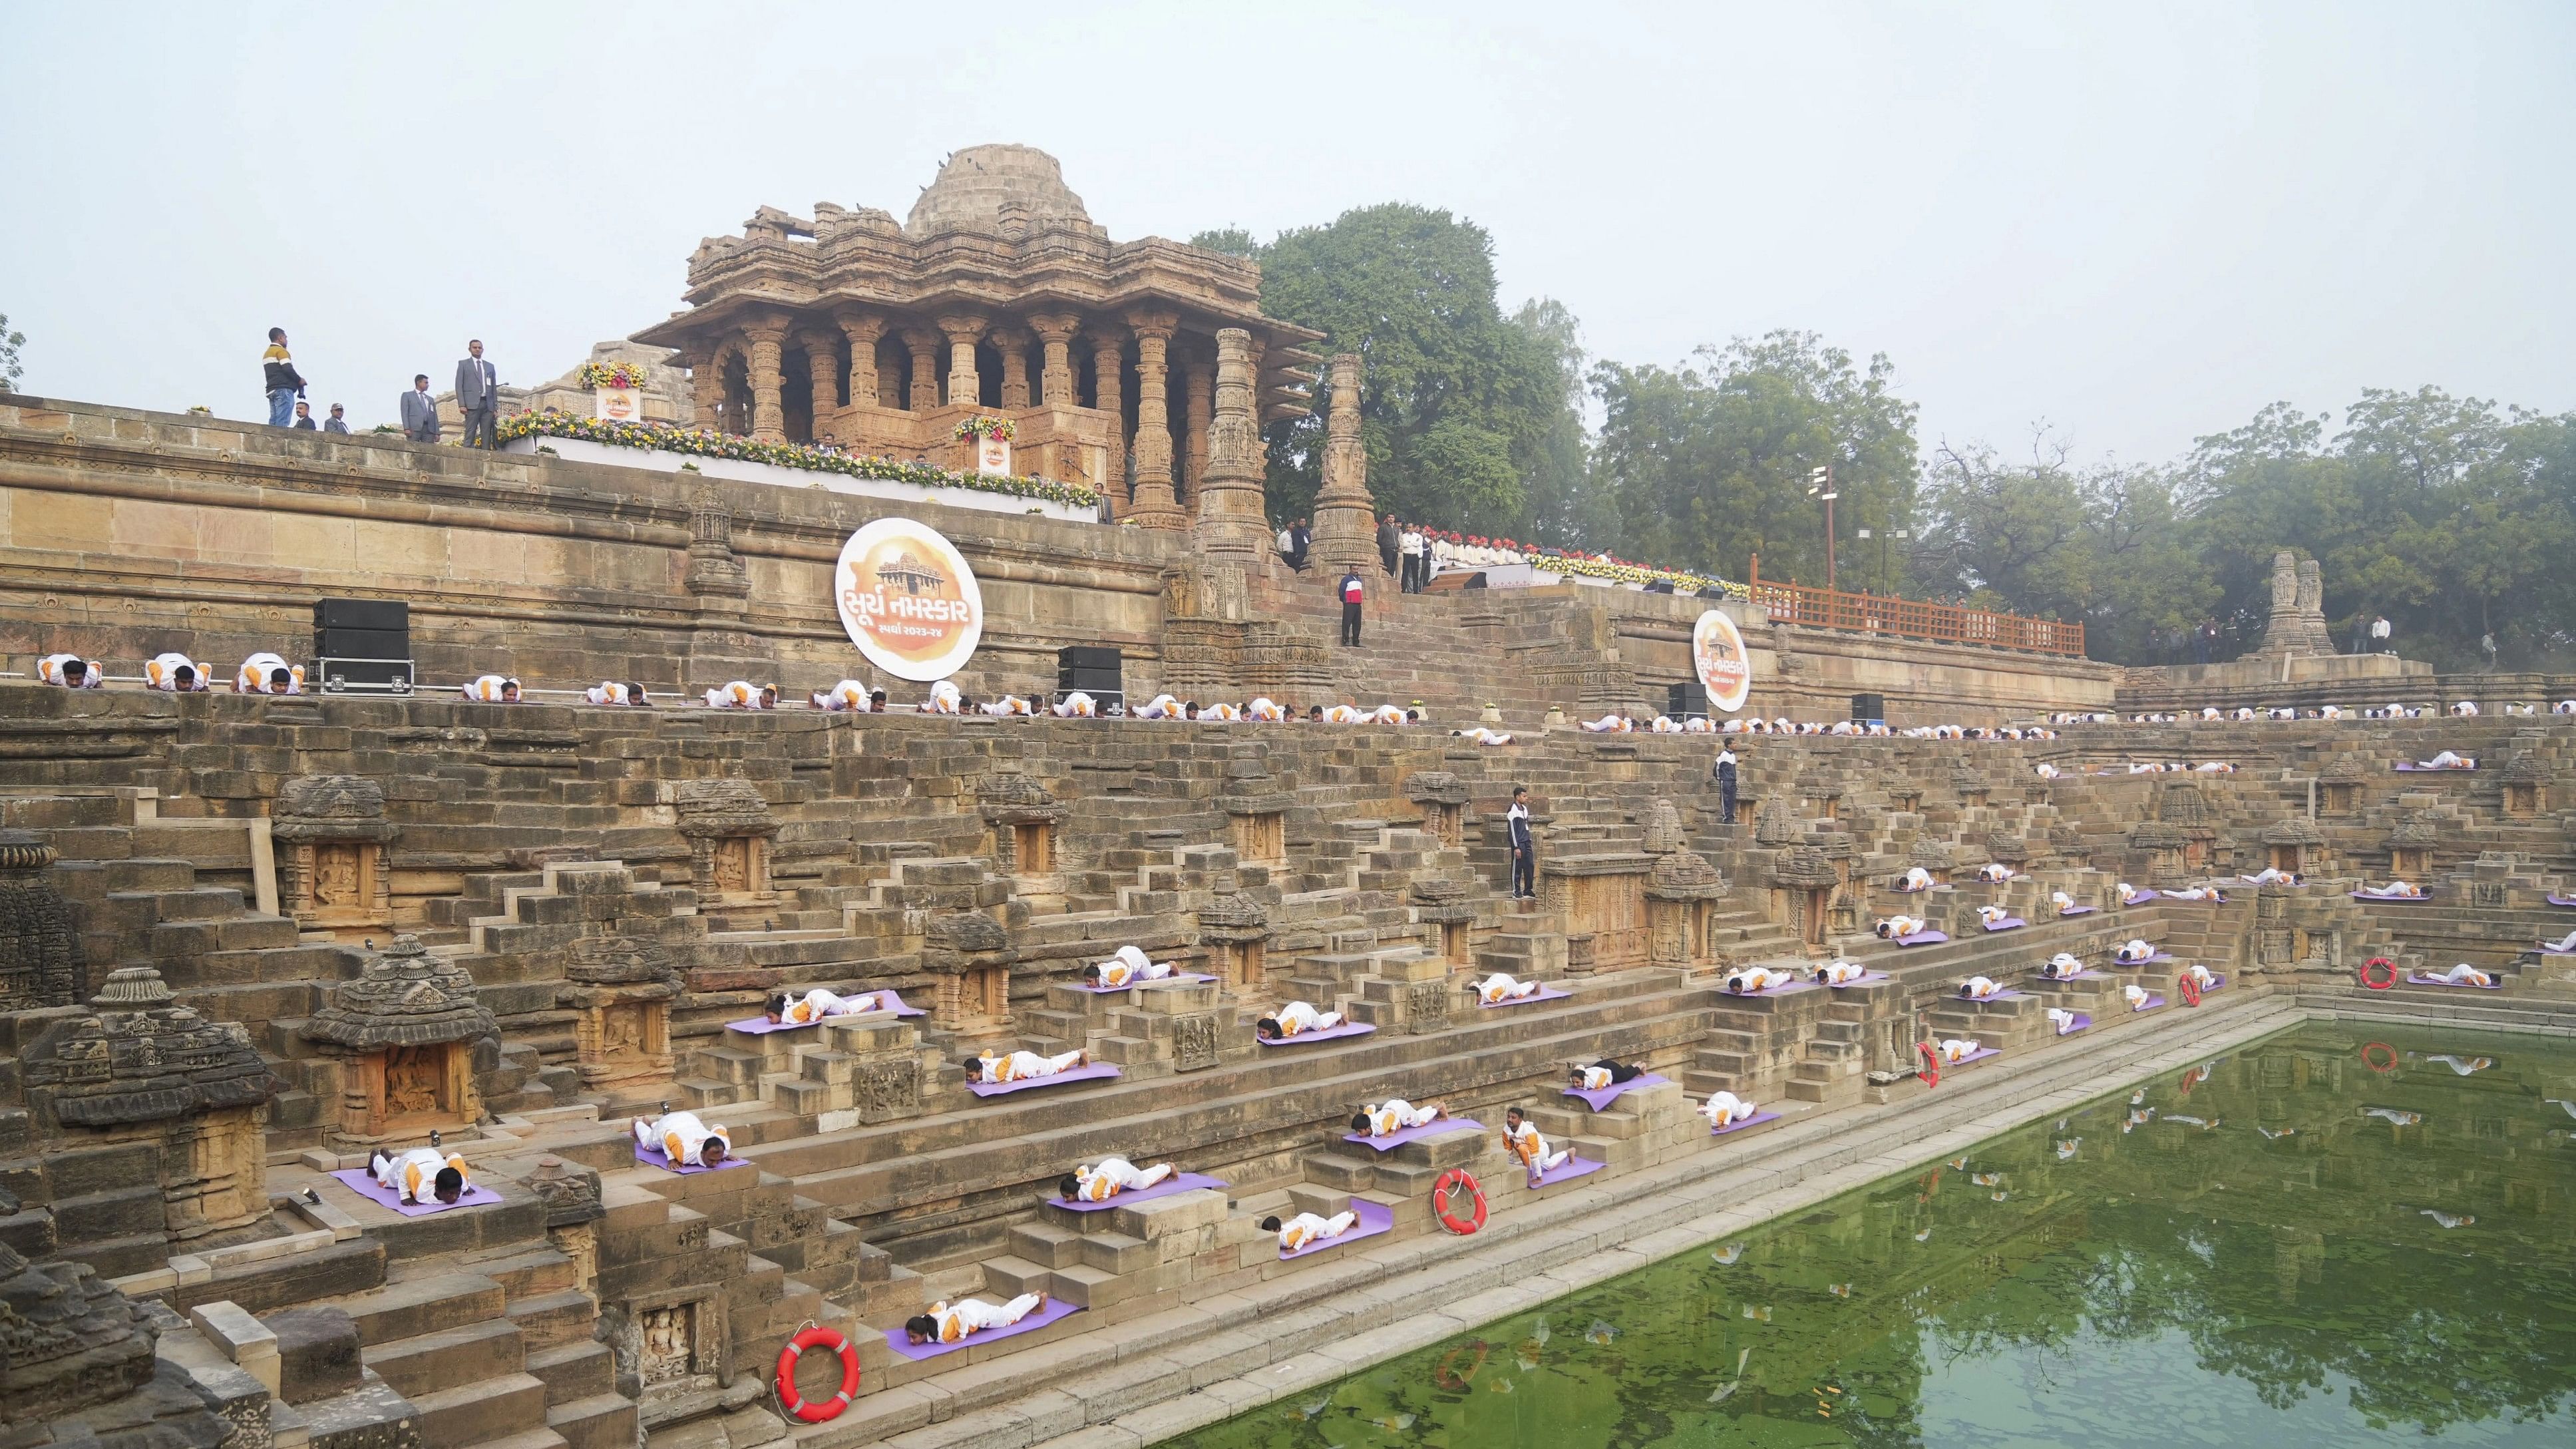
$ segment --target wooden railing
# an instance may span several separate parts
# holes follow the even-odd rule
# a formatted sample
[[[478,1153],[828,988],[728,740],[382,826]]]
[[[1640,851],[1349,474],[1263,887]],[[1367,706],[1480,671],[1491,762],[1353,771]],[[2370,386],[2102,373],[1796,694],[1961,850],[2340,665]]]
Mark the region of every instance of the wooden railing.
[[[2081,657],[2085,651],[2083,624],[1976,610],[1931,602],[1846,592],[1799,584],[1762,581],[1757,557],[1751,561],[1750,597],[1774,622]]]

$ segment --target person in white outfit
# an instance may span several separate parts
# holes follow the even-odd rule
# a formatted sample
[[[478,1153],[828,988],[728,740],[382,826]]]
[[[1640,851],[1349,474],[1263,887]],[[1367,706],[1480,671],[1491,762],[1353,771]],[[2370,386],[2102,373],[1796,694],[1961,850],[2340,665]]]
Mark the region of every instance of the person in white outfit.
[[[1016,695],[1007,694],[983,703],[976,707],[981,714],[992,717],[1028,717],[1034,714],[1034,707],[1030,702]]]
[[[104,687],[105,671],[103,665],[69,653],[57,653],[45,656],[37,661],[37,672],[40,682],[52,686],[81,689],[96,689]]]
[[[1711,1121],[1713,1127],[1723,1127],[1747,1120],[1756,1114],[1757,1106],[1754,1102],[1739,1098],[1733,1093],[1721,1090],[1713,1093],[1696,1111]]]
[[[1385,1137],[1401,1131],[1428,1125],[1451,1115],[1444,1103],[1434,1102],[1416,1106],[1402,1099],[1391,1098],[1383,1102],[1366,1106],[1351,1119],[1353,1134],[1371,1137]]]
[[[1861,980],[1866,974],[1866,969],[1854,962],[1836,959],[1813,967],[1813,979],[1829,986],[1847,984]]]
[[[2014,879],[2015,873],[2010,867],[1999,862],[1993,862],[1979,868],[1976,878],[1982,883],[2004,883]]]
[[[1356,1211],[1345,1211],[1327,1218],[1310,1212],[1301,1212],[1284,1222],[1276,1215],[1263,1218],[1258,1225],[1262,1229],[1276,1234],[1283,1252],[1299,1250],[1317,1242],[1341,1236],[1357,1223]]]
[[[953,681],[940,680],[933,685],[928,699],[919,706],[919,711],[923,713],[945,715],[957,715],[963,713],[962,692]]]
[[[2494,979],[2490,974],[2465,963],[2460,963],[2431,978],[2452,985],[2464,985],[2480,987],[2492,986]]]
[[[1135,711],[1136,718],[1152,720],[1167,720],[1182,718],[1182,702],[1169,693],[1161,693]]]
[[[1980,1042],[1970,1039],[1953,1039],[1942,1039],[1937,1045],[1936,1053],[1944,1064],[1954,1064],[1975,1055],[1981,1048]]]
[[[1050,706],[1050,712],[1058,718],[1093,718],[1097,716],[1097,704],[1093,697],[1082,691],[1072,691],[1063,700]]]
[[[2461,756],[2445,749],[2430,760],[2419,762],[2419,768],[2429,770],[2474,768],[2475,759]]]
[[[721,1126],[710,1126],[691,1111],[667,1111],[652,1121],[639,1116],[632,1121],[632,1130],[639,1146],[660,1150],[673,1166],[719,1166],[730,1153],[730,1131]]]
[[[2559,954],[2576,954],[2576,930],[2572,930],[2555,942],[2545,941],[2540,943],[2542,949]]]
[[[1751,994],[1795,983],[1795,975],[1789,971],[1757,965],[1748,965],[1731,972],[1724,980],[1724,989],[1731,994]]]
[[[1522,982],[1505,973],[1496,972],[1475,986],[1480,1004],[1489,1005],[1526,999],[1536,996],[1542,988],[1538,982]]]
[[[418,1205],[432,1201],[452,1205],[460,1199],[468,1186],[468,1169],[464,1158],[432,1147],[396,1152],[381,1148],[372,1153],[368,1170],[380,1185],[395,1193],[399,1202]]]
[[[1928,923],[1922,918],[1896,915],[1876,921],[1873,930],[1878,937],[1893,940],[1922,933]]]
[[[636,682],[604,681],[585,690],[585,697],[588,703],[598,706],[650,707],[650,699],[645,687]]]
[[[1598,733],[1629,732],[1634,730],[1634,722],[1622,714],[1610,714],[1597,720],[1580,722],[1582,731]]]
[[[1527,1120],[1519,1106],[1507,1111],[1504,1132],[1506,1144],[1524,1164],[1533,1183],[1542,1175],[1564,1165],[1571,1157],[1571,1149],[1551,1149],[1543,1135]]]
[[[1920,893],[1930,890],[1934,884],[1933,878],[1927,868],[1919,867],[1908,868],[1896,889],[1908,893]]]
[[[2047,780],[2054,780],[2060,778],[2062,772],[2059,767],[2051,763],[2043,762],[2035,766],[2035,772],[2040,779]]]
[[[707,707],[722,709],[763,710],[776,709],[779,697],[775,684],[755,686],[746,681],[737,680],[720,687],[706,690],[705,700]]]
[[[1263,1040],[1281,1040],[1302,1034],[1331,1030],[1343,1021],[1342,1015],[1337,1012],[1320,1011],[1311,1004],[1301,1001],[1289,1001],[1270,1016],[1261,1018],[1255,1022],[1256,1036]]]
[[[2240,879],[2247,883],[2262,885],[2271,884],[2295,886],[2301,884],[2301,878],[2295,873],[2282,871],[2276,867],[2266,867],[2262,872],[2249,875],[2241,875]]]
[[[845,997],[821,986],[800,994],[774,993],[767,1005],[766,1013],[768,1021],[793,1025],[809,1024],[831,1017],[858,1015],[893,1008],[898,1002],[897,993],[873,991]]]
[[[1088,1202],[1106,1202],[1119,1193],[1143,1190],[1170,1178],[1176,1171],[1174,1164],[1167,1162],[1140,1170],[1124,1157],[1110,1156],[1095,1164],[1079,1166],[1059,1181],[1059,1196],[1069,1201]]]
[[[262,651],[247,656],[235,677],[232,687],[236,693],[255,694],[299,695],[303,693],[304,671],[301,666],[291,665],[282,657],[272,652]]]
[[[2145,1010],[2152,1000],[2152,993],[2136,983],[2130,983],[2123,986],[2123,997],[2131,1011]]]
[[[1467,729],[1451,732],[1454,736],[1466,739],[1479,746],[1499,746],[1512,744],[1513,737],[1510,733],[1491,730],[1481,725]]]
[[[2063,1008],[2052,1007],[2046,1009],[2045,1016],[2057,1034],[2063,1035],[2074,1028],[2076,1013]]]
[[[2059,952],[2042,965],[2040,973],[2044,979],[2061,981],[2073,979],[2085,969],[2082,961],[2071,953]]]
[[[1123,987],[1143,981],[1167,979],[1175,973],[1172,962],[1152,963],[1140,948],[1130,944],[1119,948],[1110,960],[1085,966],[1083,974],[1086,985],[1097,987]]]
[[[484,674],[461,686],[462,698],[475,702],[498,703],[516,703],[520,701],[521,687],[517,679],[497,674]]]
[[[905,1330],[908,1341],[915,1345],[960,1342],[972,1334],[1013,1325],[1046,1305],[1048,1296],[1043,1291],[1022,1294],[999,1306],[972,1298],[952,1304],[944,1302],[936,1304],[927,1312],[907,1320]]]
[[[144,668],[147,688],[165,692],[204,692],[210,688],[210,678],[205,667],[196,663],[183,653],[165,652],[146,662]]]
[[[809,696],[809,702],[815,708],[829,712],[870,712],[870,692],[862,683],[851,679],[843,679],[827,689],[813,692]]]
[[[1056,1075],[1088,1063],[1087,1050],[1076,1049],[1061,1054],[1046,1056],[1022,1050],[1001,1054],[987,1052],[959,1059],[966,1072],[969,1082],[995,1085]]]
[[[1960,985],[1959,994],[1963,998],[1975,1000],[1991,999],[2001,994],[2006,988],[1996,981],[1981,975],[1970,977]]]
[[[2120,964],[2139,964],[2148,961],[2155,953],[2155,947],[2142,939],[2133,938],[2115,949],[2114,960]]]
[[[1981,924],[1990,926],[1997,925],[2010,918],[2009,908],[1999,905],[1981,905],[1977,909]]]
[[[2364,886],[2362,893],[2384,897],[2413,899],[2422,897],[2424,892],[2421,887],[2400,879],[2392,879],[2383,886],[2375,888]]]

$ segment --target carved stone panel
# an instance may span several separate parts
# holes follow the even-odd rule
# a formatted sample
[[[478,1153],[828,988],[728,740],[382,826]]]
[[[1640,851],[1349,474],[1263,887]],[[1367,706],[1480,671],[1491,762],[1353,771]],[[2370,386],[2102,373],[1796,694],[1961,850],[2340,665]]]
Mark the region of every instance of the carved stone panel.
[[[1448,1023],[1451,994],[1447,980],[1441,980],[1410,983],[1406,990],[1406,1015],[1409,1026],[1416,1032],[1444,1029]]]
[[[907,1056],[863,1063],[854,1076],[854,1105],[863,1121],[871,1122],[909,1115],[918,1109],[920,1098],[919,1064],[917,1059]]]
[[[1216,1066],[1218,1060],[1218,1036],[1216,1016],[1212,1013],[1194,1013],[1175,1016],[1172,1020],[1175,1070],[1186,1071]]]

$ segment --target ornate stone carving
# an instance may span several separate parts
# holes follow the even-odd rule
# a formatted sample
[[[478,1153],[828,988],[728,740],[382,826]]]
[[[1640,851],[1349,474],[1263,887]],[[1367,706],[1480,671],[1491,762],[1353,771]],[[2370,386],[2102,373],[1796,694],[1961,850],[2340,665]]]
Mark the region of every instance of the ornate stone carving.
[[[1334,356],[1329,362],[1326,432],[1321,463],[1321,484],[1313,511],[1312,550],[1317,572],[1329,575],[1353,567],[1374,573],[1383,567],[1375,542],[1376,527],[1375,508],[1366,480],[1366,452],[1361,430],[1361,358],[1347,353]]]
[[[1042,783],[1027,774],[1014,770],[1005,770],[989,776],[979,785],[977,799],[979,813],[988,824],[1003,826],[1039,823],[1053,825],[1061,822],[1068,812]]]
[[[535,1168],[518,1179],[545,1206],[547,1227],[557,1229],[591,1222],[605,1216],[600,1177],[595,1170],[551,1156],[540,1157]]]
[[[146,966],[114,970],[90,1004],[97,1014],[54,1021],[28,1046],[23,1063],[30,1105],[65,1127],[107,1127],[172,1119],[220,1109],[257,1107],[268,1101],[278,1086],[240,1023],[209,1022],[191,1008],[176,1004],[158,972]]]
[[[1664,854],[1688,850],[1688,839],[1678,811],[1670,799],[1658,798],[1653,802],[1644,835],[1643,849],[1650,854]]]
[[[470,977],[461,966],[433,954],[414,936],[405,934],[368,960],[357,979],[335,986],[329,1003],[311,1017],[301,1031],[306,1038],[364,1051],[468,1041],[499,1035],[494,1017],[480,1000]]]
[[[580,938],[566,950],[565,985],[558,993],[558,1004],[574,1010],[578,1066],[585,1084],[594,1088],[668,1077],[673,1065],[668,1032],[669,1003],[681,990],[681,975],[669,952],[653,941],[625,934]]]
[[[1173,1016],[1172,1020],[1174,1063],[1177,1070],[1187,1071],[1215,1066],[1219,1058],[1217,1021],[1214,1013],[1191,1013]]]
[[[1830,888],[1840,882],[1839,870],[1823,851],[1813,846],[1801,845],[1781,850],[1773,859],[1769,872],[1771,883],[1777,887],[1809,890]]]
[[[679,831],[688,840],[692,855],[692,887],[705,897],[734,893],[763,894],[769,890],[768,851],[779,826],[765,799],[749,781],[730,777],[684,781],[673,792]]]
[[[692,596],[743,599],[749,594],[748,569],[731,548],[732,517],[719,492],[711,485],[702,486],[693,497],[691,508],[691,539],[683,588]]]
[[[1404,788],[1407,799],[1415,803],[1462,807],[1470,802],[1469,786],[1461,777],[1452,771],[1427,770],[1416,772],[1406,778]]]
[[[1197,495],[1195,534],[1199,548],[1206,556],[1250,564],[1266,553],[1271,534],[1264,521],[1265,454],[1255,407],[1250,334],[1243,328],[1218,329],[1213,411],[1206,437],[1206,452]]]
[[[2198,786],[2188,782],[2170,782],[2160,788],[2154,819],[2158,821],[2192,830],[2206,828],[2209,822],[2208,806]]]
[[[2403,814],[2387,836],[2385,844],[2390,850],[2425,850],[2437,845],[2441,836],[2433,812],[2418,807]]]
[[[1910,847],[1909,858],[1912,865],[1933,872],[1945,871],[1953,867],[1955,859],[1954,849],[1949,843],[1926,836],[1917,838]]]
[[[155,1377],[157,1330],[132,1302],[87,1265],[65,1262],[37,1265],[0,1243],[0,1422],[35,1433],[32,1443],[46,1443],[45,1426],[144,1389]],[[225,1425],[201,1411],[203,1433],[134,1440],[146,1449],[211,1449],[226,1436]],[[8,1199],[0,1212],[16,1212],[17,1202]]]
[[[1270,934],[1267,907],[1257,898],[1242,890],[1236,873],[1229,870],[1216,873],[1212,880],[1209,898],[1198,907],[1197,915],[1202,941],[1229,943],[1265,941]]]
[[[1405,988],[1405,1016],[1408,1027],[1415,1033],[1444,1029],[1448,1023],[1452,992],[1446,978],[1409,983]]]
[[[919,1063],[914,1057],[904,1056],[863,1063],[853,1077],[854,1104],[862,1121],[876,1121],[911,1113],[919,1104]]]
[[[81,987],[81,971],[74,919],[69,902],[43,872],[55,862],[56,850],[28,831],[0,831],[0,1012],[76,1004]]]
[[[2021,836],[2007,831],[1989,831],[1985,838],[1987,852],[1991,861],[2018,866],[2029,859],[2030,853],[2027,843]]]
[[[1789,845],[1804,839],[1809,833],[1805,822],[1798,817],[1793,806],[1784,798],[1776,797],[1763,803],[1755,823],[1755,840],[1757,844],[1773,846]]]

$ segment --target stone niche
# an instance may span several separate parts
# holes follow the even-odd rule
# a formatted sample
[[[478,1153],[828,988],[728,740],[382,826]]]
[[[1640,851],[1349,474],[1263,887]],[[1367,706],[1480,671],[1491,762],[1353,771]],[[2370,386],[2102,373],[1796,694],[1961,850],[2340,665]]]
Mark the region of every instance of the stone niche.
[[[978,790],[978,810],[993,834],[988,851],[1014,881],[1017,895],[1038,902],[1062,896],[1063,884],[1058,857],[1058,834],[1068,810],[1038,780],[1016,770],[994,774]]]
[[[0,831],[0,1013],[72,1005],[78,1002],[82,976],[74,918],[68,901],[44,873],[58,858],[55,849],[28,831]]]
[[[1230,991],[1257,991],[1266,984],[1266,947],[1270,932],[1268,910],[1261,900],[1244,890],[1237,871],[1219,870],[1212,879],[1209,898],[1197,910],[1201,941],[1223,986]]]
[[[1453,969],[1472,966],[1471,929],[1475,914],[1466,882],[1437,878],[1423,878],[1412,881],[1408,887],[1415,921],[1436,934],[1436,955]]]
[[[1444,848],[1460,848],[1463,844],[1464,813],[1469,800],[1468,786],[1453,771],[1420,771],[1405,780],[1405,792],[1408,799],[1422,807],[1424,814],[1424,831],[1439,841]]]
[[[1644,847],[1654,860],[1644,891],[1649,932],[1649,959],[1653,964],[1692,968],[1716,963],[1717,955],[1710,925],[1718,903],[1730,892],[1724,877],[1689,847],[1677,809],[1669,800],[1657,800]]]
[[[1769,873],[1772,920],[1793,928],[1802,944],[1813,951],[1825,949],[1832,913],[1832,900],[1842,879],[1840,867],[1815,845],[1795,845],[1782,850],[1773,858]]]
[[[463,968],[431,953],[416,937],[405,934],[368,960],[357,978],[334,987],[330,1002],[306,1022],[301,1033],[336,1060],[342,1103],[337,1123],[326,1123],[326,1135],[335,1145],[364,1146],[469,1126],[481,1118],[477,1071],[497,1064],[498,1027]]]
[[[606,1088],[669,1079],[674,1066],[669,1037],[669,1004],[681,989],[681,975],[667,950],[654,942],[631,935],[584,937],[566,949],[565,984],[558,992],[558,1005],[574,1010],[578,1068],[585,1087]]]
[[[1916,838],[1909,851],[1909,868],[1923,868],[1936,884],[1947,884],[1955,867],[1955,851],[1949,843],[1926,836]]]
[[[2274,823],[2262,830],[2261,839],[2269,867],[2288,873],[2316,873],[2323,870],[2326,862],[2326,842],[2323,833],[2314,823],[2303,818],[2293,818]]]
[[[2147,883],[2157,888],[2179,888],[2188,883],[2191,874],[2186,863],[2186,848],[2191,838],[2180,828],[2158,821],[2147,821],[2134,826],[2128,833],[2128,844],[2131,851],[2147,858]]]
[[[2438,828],[2431,810],[2416,807],[2407,811],[2386,838],[2391,873],[2398,878],[2422,885],[2430,874],[2432,851],[2439,839]]]
[[[1229,816],[1231,841],[1242,863],[1264,866],[1283,866],[1286,862],[1285,819],[1294,798],[1268,770],[1266,744],[1253,743],[1230,746],[1226,769],[1225,793],[1215,803]]]
[[[767,802],[749,781],[732,778],[684,781],[677,786],[674,797],[679,829],[691,849],[691,885],[704,901],[770,896],[770,853],[779,825]]]
[[[995,1036],[1010,1030],[1009,975],[1017,956],[1003,927],[989,917],[970,911],[937,916],[927,926],[921,960],[923,969],[934,977],[934,1018],[941,1027],[965,1037]]]
[[[392,917],[388,847],[400,831],[386,819],[383,791],[376,782],[347,774],[292,777],[281,789],[272,810],[272,835],[277,844],[280,906],[303,930],[337,932],[391,927]]]
[[[1540,857],[1545,906],[1565,921],[1567,934],[1592,936],[1591,970],[1617,970],[1645,964],[1650,957],[1644,890],[1652,859],[1642,852],[1613,852],[1582,856]]]
[[[112,971],[87,1014],[57,1018],[27,1045],[21,1066],[27,1103],[50,1163],[94,1149],[150,1144],[157,1150],[164,1228],[171,1238],[183,1240],[251,1224],[267,1216],[262,1125],[277,1083],[241,1024],[210,1022],[177,1003],[157,972],[146,966]]]
[[[2525,819],[2537,817],[2546,809],[2546,774],[2531,751],[2516,752],[2508,761],[2501,774],[2501,809],[2507,818]]]
[[[2318,808],[2320,814],[2331,816],[2350,816],[2359,809],[2364,773],[2358,760],[2350,756],[2341,756],[2323,768],[2318,777]]]

